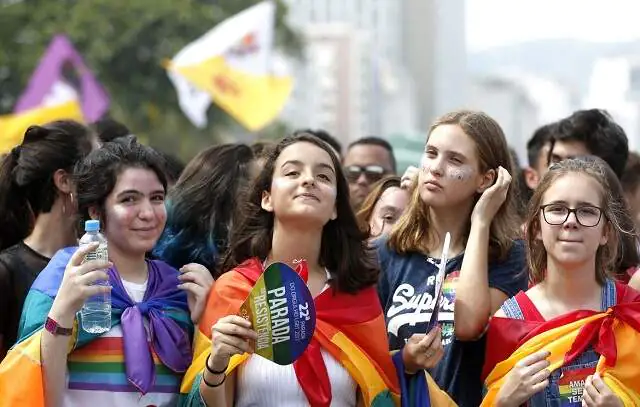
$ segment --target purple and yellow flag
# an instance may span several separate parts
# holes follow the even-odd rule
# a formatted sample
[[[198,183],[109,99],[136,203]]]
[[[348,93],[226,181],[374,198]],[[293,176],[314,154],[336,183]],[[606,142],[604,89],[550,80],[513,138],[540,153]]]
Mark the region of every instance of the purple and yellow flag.
[[[65,35],[56,35],[52,40],[40,61],[25,90],[16,103],[13,114],[0,116],[0,153],[8,151],[15,146],[21,143],[26,129],[32,125],[40,125],[57,120],[69,119],[81,122],[94,122],[102,117],[109,108],[109,98],[106,92],[85,64],[82,58]]]
[[[85,64],[81,55],[77,52],[68,38],[64,35],[56,35],[52,40],[32,76],[25,90],[18,100],[14,110],[16,114],[43,107],[55,105],[75,99],[79,99],[83,114],[87,122],[93,122],[101,118],[109,108],[109,98],[106,92]]]

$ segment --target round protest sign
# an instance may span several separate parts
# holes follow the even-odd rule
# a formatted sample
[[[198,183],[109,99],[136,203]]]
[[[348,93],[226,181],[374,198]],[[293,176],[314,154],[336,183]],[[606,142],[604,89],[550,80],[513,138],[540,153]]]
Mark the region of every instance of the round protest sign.
[[[274,263],[268,266],[256,283],[249,296],[240,309],[240,316],[252,322],[253,328],[259,336],[255,342],[255,353],[281,365],[291,364],[302,354],[310,342],[314,333],[316,320],[315,305],[312,296],[307,287],[305,282],[294,270],[284,263]]]

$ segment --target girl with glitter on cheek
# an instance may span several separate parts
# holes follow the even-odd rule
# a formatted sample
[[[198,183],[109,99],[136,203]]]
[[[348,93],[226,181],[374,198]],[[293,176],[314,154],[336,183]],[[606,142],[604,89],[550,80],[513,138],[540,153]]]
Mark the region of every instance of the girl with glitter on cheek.
[[[515,215],[515,200],[510,188],[512,164],[504,134],[497,122],[483,112],[457,111],[439,117],[430,129],[410,202],[405,212],[388,235],[374,241],[383,275],[378,286],[380,300],[384,307],[390,348],[402,355],[404,370],[420,381],[426,368],[438,385],[450,395],[459,406],[479,406],[482,396],[480,373],[484,351],[483,333],[490,317],[508,297],[526,288],[524,244],[518,237],[518,221]],[[443,253],[443,245],[447,232],[451,237],[441,297],[436,297],[436,280]],[[434,313],[438,323],[432,321]]]

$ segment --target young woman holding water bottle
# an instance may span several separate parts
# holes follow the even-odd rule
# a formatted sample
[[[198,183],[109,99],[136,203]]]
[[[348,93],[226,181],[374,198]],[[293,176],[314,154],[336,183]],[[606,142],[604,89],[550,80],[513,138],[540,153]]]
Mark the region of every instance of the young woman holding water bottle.
[[[209,272],[203,267],[181,273],[162,262],[145,260],[145,255],[153,248],[163,229],[166,217],[164,202],[166,183],[161,162],[153,151],[129,138],[109,143],[91,154],[76,167],[75,174],[79,209],[84,218],[99,220],[108,244],[109,262],[87,259],[100,249],[98,243],[83,245],[80,249],[70,248],[58,252],[34,284],[26,300],[20,341],[0,366],[0,405],[59,406],[177,406],[180,381],[191,360],[191,338],[193,322],[198,320],[212,282]],[[110,306],[108,331],[101,334],[91,333],[83,329],[86,312],[77,314],[89,298],[102,294],[106,300],[110,292],[110,304],[101,308],[103,312]],[[34,357],[25,357],[32,350],[38,350]],[[108,280],[108,286],[94,283]],[[88,223],[90,230],[96,224]]]
[[[476,407],[480,404],[482,389],[480,378],[484,352],[484,342],[480,339],[490,316],[508,297],[526,287],[524,244],[518,240],[518,223],[515,215],[513,194],[509,189],[512,165],[505,137],[498,123],[482,112],[459,111],[440,116],[432,126],[427,139],[419,173],[408,208],[388,235],[375,241],[382,273],[378,289],[385,316],[390,347],[401,352],[410,380],[423,380],[423,369],[429,369],[435,380],[462,407]],[[452,235],[441,301],[435,298],[436,277],[447,232]],[[428,324],[437,306],[440,326],[429,329]]]

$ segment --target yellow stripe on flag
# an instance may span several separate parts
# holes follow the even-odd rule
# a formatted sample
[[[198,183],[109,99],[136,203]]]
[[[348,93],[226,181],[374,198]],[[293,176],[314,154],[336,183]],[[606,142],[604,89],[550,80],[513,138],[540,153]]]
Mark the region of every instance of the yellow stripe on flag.
[[[22,142],[24,134],[28,127],[32,125],[42,125],[55,120],[69,119],[82,122],[84,120],[80,106],[77,101],[73,101],[54,106],[37,108],[18,114],[13,114],[0,116],[0,153],[4,153],[8,152],[14,147],[18,145]]]
[[[276,118],[286,103],[293,88],[293,80],[289,77],[278,77],[267,75],[257,75],[244,72],[234,69],[229,65],[223,56],[217,56],[194,65],[176,67],[172,65],[171,69],[180,74],[198,88],[209,93],[213,100],[218,105],[245,127],[251,131],[259,130]]]

